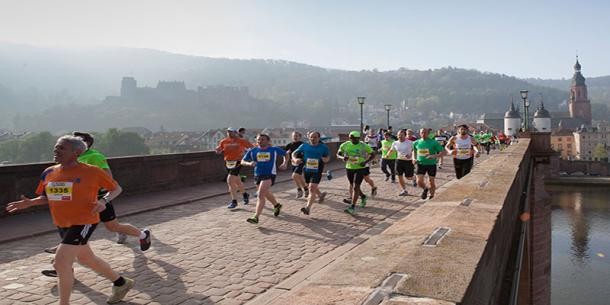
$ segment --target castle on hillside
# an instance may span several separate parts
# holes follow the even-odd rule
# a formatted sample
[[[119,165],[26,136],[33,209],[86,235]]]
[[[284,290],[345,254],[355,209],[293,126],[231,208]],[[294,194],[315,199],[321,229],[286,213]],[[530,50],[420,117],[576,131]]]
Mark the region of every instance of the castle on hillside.
[[[149,87],[138,87],[136,78],[130,77],[123,77],[121,83],[120,98],[125,99],[136,99],[154,96],[166,97],[170,96],[177,97],[185,97],[216,98],[220,96],[227,99],[227,97],[240,100],[244,98],[249,98],[249,91],[247,87],[217,86],[207,86],[205,87],[199,86],[196,91],[187,89],[184,81],[159,81],[155,88]]]

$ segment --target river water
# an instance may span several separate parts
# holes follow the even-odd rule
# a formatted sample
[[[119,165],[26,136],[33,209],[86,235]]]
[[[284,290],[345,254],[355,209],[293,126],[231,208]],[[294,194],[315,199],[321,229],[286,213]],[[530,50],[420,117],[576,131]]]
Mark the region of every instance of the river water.
[[[610,305],[610,187],[568,187],[546,186],[552,195],[552,246],[551,297],[552,305]]]

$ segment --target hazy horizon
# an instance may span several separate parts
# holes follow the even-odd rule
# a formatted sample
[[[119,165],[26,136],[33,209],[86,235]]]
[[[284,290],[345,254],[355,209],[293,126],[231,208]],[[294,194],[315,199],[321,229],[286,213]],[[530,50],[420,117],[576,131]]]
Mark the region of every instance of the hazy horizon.
[[[68,0],[47,2],[25,1],[5,3],[0,14],[0,42],[67,49],[78,48],[119,47],[149,49],[184,55],[236,59],[278,59],[326,68],[355,71],[377,69],[382,72],[402,68],[423,70],[453,67],[510,75],[520,78],[563,79],[572,76],[572,66],[578,52],[585,76],[592,77],[610,75],[610,59],[605,56],[610,48],[610,42],[601,38],[606,36],[610,21],[606,16],[610,9],[610,4],[603,1],[584,1],[577,4],[563,3],[514,1],[509,3],[489,3],[484,1],[419,3],[396,1],[377,3],[362,1],[335,1],[330,3],[319,1],[180,1],[124,1],[87,2]]]

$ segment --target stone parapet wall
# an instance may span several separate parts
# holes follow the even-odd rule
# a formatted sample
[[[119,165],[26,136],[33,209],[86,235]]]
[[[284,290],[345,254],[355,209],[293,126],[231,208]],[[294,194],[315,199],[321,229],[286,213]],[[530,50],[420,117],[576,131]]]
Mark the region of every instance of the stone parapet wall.
[[[158,155],[120,157],[107,159],[114,177],[124,190],[123,196],[174,189],[206,183],[206,182],[223,180],[226,175],[226,171],[221,156],[211,151],[200,152]],[[35,196],[34,192],[37,186],[41,172],[54,163],[35,163],[31,164],[0,166],[0,217],[7,215],[4,208],[7,203],[18,199],[21,194],[31,197]],[[328,143],[333,161],[338,147],[338,143]],[[244,169],[245,174],[252,175],[252,168]]]

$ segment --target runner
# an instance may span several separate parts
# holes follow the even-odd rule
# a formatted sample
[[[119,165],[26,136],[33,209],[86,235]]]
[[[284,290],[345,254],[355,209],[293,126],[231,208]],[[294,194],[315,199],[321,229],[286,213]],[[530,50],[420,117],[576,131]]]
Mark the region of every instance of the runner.
[[[270,201],[273,205],[274,216],[279,216],[282,205],[278,203],[270,188],[275,183],[276,173],[276,161],[278,156],[282,156],[283,161],[279,168],[286,169],[288,161],[287,154],[283,149],[274,146],[270,146],[271,141],[269,136],[265,134],[259,134],[257,137],[258,146],[251,149],[246,153],[241,162],[245,166],[254,166],[255,180],[258,187],[258,192],[256,210],[255,214],[246,220],[250,223],[257,224],[265,204],[266,199]]]
[[[380,143],[380,139],[379,134],[375,133],[374,129],[369,129],[369,130],[365,137],[364,142],[369,145],[374,152],[377,153],[379,148]],[[372,160],[371,164],[376,166],[377,162],[376,158]]]
[[[473,164],[473,157],[480,157],[480,148],[475,139],[468,134],[468,126],[464,124],[459,126],[458,127],[458,134],[450,138],[446,146],[446,150],[453,155],[453,161],[457,180],[460,179],[471,171]]]
[[[59,305],[66,305],[70,303],[70,297],[74,282],[73,265],[75,261],[95,271],[113,282],[112,295],[107,299],[107,303],[112,304],[120,302],[134,285],[134,280],[119,275],[103,260],[95,255],[89,245],[88,241],[100,220],[99,213],[106,208],[106,204],[118,196],[122,190],[118,183],[100,168],[78,162],[78,156],[88,149],[86,145],[80,138],[69,135],[59,137],[54,147],[54,160],[57,164],[46,169],[42,174],[36,193],[38,197],[30,199],[22,195],[21,200],[9,203],[6,208],[9,213],[35,206],[48,204],[54,224],[58,227],[59,234],[62,240],[55,254],[54,266],[58,274]],[[97,200],[97,192],[101,187],[109,191],[103,197]]]
[[[396,172],[398,176],[399,182],[401,189],[399,196],[407,196],[408,192],[406,188],[406,182],[403,177],[405,177],[409,180],[415,181],[414,176],[414,165],[412,161],[413,145],[414,142],[407,138],[407,131],[401,130],[398,134],[398,140],[393,142],[390,149],[390,153],[394,153],[397,154],[396,167]]]
[[[122,244],[126,242],[127,234],[139,238],[141,252],[149,249],[151,244],[151,233],[149,229],[140,230],[133,226],[128,224],[122,224],[118,222],[112,202],[108,202],[105,209],[99,215],[100,219],[108,231],[117,233],[117,243]],[[84,141],[87,146],[87,150],[78,157],[78,162],[95,166],[103,170],[112,178],[113,176],[105,156],[98,151],[91,148],[94,143],[94,138],[90,133],[74,131],[73,136],[77,137]],[[57,277],[56,270],[49,269],[41,271],[44,276]],[[44,252],[54,254],[59,246],[55,246],[50,248],[44,249]],[[103,198],[108,191],[103,190],[98,190],[98,199]]]
[[[414,142],[418,139],[413,130],[409,129],[407,129],[406,132],[406,138],[411,141]],[[417,179],[413,179],[412,182],[413,187],[417,187]]]
[[[413,155],[412,159],[413,164],[417,164],[417,185],[423,189],[421,196],[422,199],[426,199],[429,191],[431,200],[434,196],[436,188],[435,182],[436,168],[437,158],[446,154],[445,149],[436,140],[429,138],[430,129],[426,128],[423,128],[419,130],[421,138],[413,143]],[[425,184],[424,177],[427,173],[430,187]]]
[[[448,137],[445,134],[442,129],[438,129],[435,136],[435,140],[443,147],[445,147],[446,146]],[[438,160],[438,168],[441,169],[442,169],[443,161],[443,156],[440,156]]]
[[[389,131],[384,133],[384,139],[381,143],[382,147],[381,146],[382,157],[381,168],[382,172],[386,175],[385,181],[387,181],[391,178],[391,182],[395,184],[395,166],[397,155],[395,151],[389,153],[391,147],[393,142],[391,133]]]
[[[297,187],[297,192],[296,199],[303,197],[305,191],[306,199],[309,195],[309,190],[303,176],[303,168],[304,164],[299,162],[299,164],[292,162],[292,178],[295,183]],[[300,132],[294,131],[292,134],[292,138],[293,142],[287,144],[285,148],[286,152],[290,155],[298,149],[303,143],[301,140],[302,136]],[[302,156],[299,156],[295,158],[302,158]]]
[[[361,134],[357,131],[353,131],[349,133],[350,141],[347,141],[341,144],[337,153],[337,157],[347,163],[346,164],[347,177],[350,184],[349,192],[350,198],[343,201],[351,205],[344,211],[353,215],[355,212],[355,206],[359,197],[365,200],[361,200],[361,207],[366,206],[366,197],[361,197],[363,194],[360,187],[366,173],[366,165],[374,158],[375,154],[369,146],[361,142],[360,141]]]
[[[492,142],[491,141],[492,134],[488,132],[480,131],[477,141],[484,147],[487,155],[489,155],[489,153],[491,149]]]
[[[244,139],[240,138],[237,132],[234,128],[229,127],[227,130],[227,137],[220,141],[216,151],[218,154],[223,153],[224,155],[225,165],[228,173],[227,178],[227,183],[231,198],[231,201],[226,208],[233,209],[237,207],[237,201],[236,199],[238,190],[243,194],[243,204],[246,205],[249,203],[249,195],[246,191],[240,177],[241,159],[246,149],[253,147],[251,143]]]
[[[305,182],[308,183],[310,192],[306,206],[301,208],[301,212],[306,215],[309,215],[313,203],[317,197],[319,203],[322,203],[327,193],[325,192],[320,192],[318,185],[320,183],[325,163],[329,162],[330,159],[328,146],[320,142],[320,132],[314,131],[309,134],[309,140],[311,144],[307,143],[303,144],[292,153],[292,158],[299,165],[305,164],[304,169]]]

